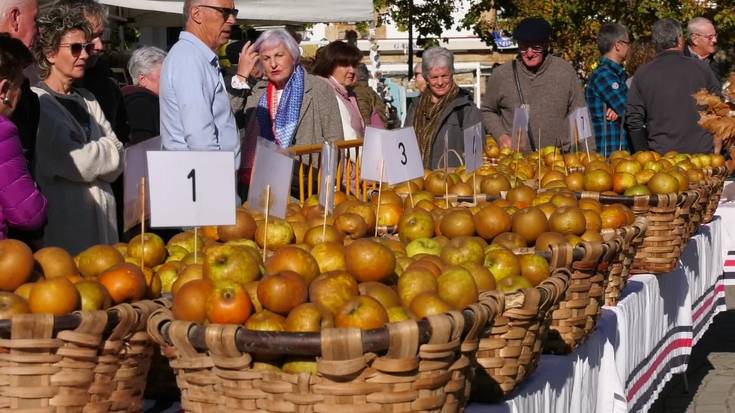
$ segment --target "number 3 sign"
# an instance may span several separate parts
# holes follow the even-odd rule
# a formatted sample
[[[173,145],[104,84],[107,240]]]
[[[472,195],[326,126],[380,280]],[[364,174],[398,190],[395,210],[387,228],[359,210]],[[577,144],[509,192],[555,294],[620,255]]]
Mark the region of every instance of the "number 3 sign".
[[[147,155],[150,187],[151,213],[151,227],[172,227],[218,225],[233,225],[235,221],[235,174],[233,170],[234,152],[174,151],[149,151]]]
[[[412,127],[394,130],[386,130],[367,127],[365,133],[360,176],[361,180],[379,181],[382,174],[384,181],[390,184],[396,184],[423,176],[424,170],[415,133]]]

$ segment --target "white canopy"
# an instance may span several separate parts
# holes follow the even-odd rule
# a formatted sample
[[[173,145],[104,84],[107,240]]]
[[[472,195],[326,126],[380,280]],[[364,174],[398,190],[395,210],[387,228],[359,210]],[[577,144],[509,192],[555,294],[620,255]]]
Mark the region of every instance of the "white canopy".
[[[235,0],[235,7],[239,9],[238,19],[255,22],[292,23],[350,22],[367,21],[373,19],[373,7],[372,0]],[[131,9],[129,16],[137,19],[146,20],[154,14],[161,18],[161,14],[152,12],[161,12],[182,15],[183,1],[177,0],[98,0],[103,4]]]

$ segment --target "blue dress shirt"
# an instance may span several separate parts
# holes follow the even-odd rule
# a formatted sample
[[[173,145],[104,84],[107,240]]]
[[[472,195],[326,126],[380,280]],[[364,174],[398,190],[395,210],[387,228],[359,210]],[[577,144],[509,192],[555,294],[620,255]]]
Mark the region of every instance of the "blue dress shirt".
[[[163,63],[160,78],[160,132],[164,149],[169,150],[231,151],[235,152],[234,167],[238,170],[240,162],[240,139],[220,69],[217,55],[199,39],[191,33],[184,31],[180,33],[179,40],[171,49]]]

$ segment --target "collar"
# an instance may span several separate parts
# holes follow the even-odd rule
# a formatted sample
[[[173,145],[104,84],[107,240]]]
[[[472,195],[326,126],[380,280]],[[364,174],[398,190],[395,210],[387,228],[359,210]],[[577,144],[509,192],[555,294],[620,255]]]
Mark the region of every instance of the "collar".
[[[519,70],[526,74],[532,78],[539,76],[548,68],[551,62],[553,56],[548,52],[547,52],[541,65],[538,69],[534,72],[528,69],[525,65],[520,55],[516,57],[517,63]]]
[[[197,37],[193,34],[186,31],[182,31],[179,36],[179,41],[185,41],[193,45],[196,49],[205,59],[211,65],[216,68],[219,68],[219,60],[217,55],[205,44]]]
[[[693,51],[689,45],[685,48],[685,53],[683,54],[693,57],[697,58],[704,61],[708,60],[712,55],[713,54],[708,54],[703,56],[698,54],[694,51]]]
[[[625,73],[625,67],[620,64],[614,61],[613,60],[603,56],[600,60],[600,62],[599,66],[603,68],[603,66],[608,68],[616,74],[621,75]]]

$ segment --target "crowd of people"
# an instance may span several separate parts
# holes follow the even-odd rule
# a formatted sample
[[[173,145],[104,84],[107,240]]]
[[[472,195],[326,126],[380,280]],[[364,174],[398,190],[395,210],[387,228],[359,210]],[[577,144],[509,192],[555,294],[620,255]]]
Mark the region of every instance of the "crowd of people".
[[[270,29],[242,47],[229,74],[223,69],[217,51],[228,43],[239,13],[232,0],[184,0],[184,26],[177,41],[168,52],[148,45],[134,50],[127,65],[132,84],[120,88],[104,59],[103,35],[107,22],[106,8],[93,0],[60,0],[39,15],[37,0],[9,0],[0,5],[0,239],[9,236],[23,239],[35,246],[60,246],[75,254],[95,243],[116,243],[121,237],[123,148],[160,135],[163,150],[233,151],[233,171],[239,179],[238,194],[245,199],[253,165],[257,138],[265,138],[280,147],[362,138],[366,127],[384,128],[388,125],[383,101],[367,83],[369,75],[355,42],[335,41],[319,49],[314,59],[302,59],[297,38],[285,29]],[[539,144],[569,148],[569,115],[579,107],[589,106],[599,151],[654,149],[658,151],[712,152],[712,138],[697,125],[697,109],[690,95],[703,88],[717,93],[722,73],[712,57],[717,37],[713,24],[704,18],[692,19],[685,34],[678,22],[666,18],[654,24],[650,41],[632,42],[626,27],[612,22],[601,27],[598,42],[601,58],[584,89],[571,63],[550,53],[551,26],[542,18],[527,18],[513,31],[520,50],[513,61],[496,67],[489,79],[480,109],[454,79],[454,55],[443,47],[427,49],[415,69],[420,95],[409,108],[403,127],[414,127],[425,168],[457,165],[458,159],[446,157],[447,149],[463,154],[463,131],[479,123],[500,145],[533,152]],[[530,106],[528,132],[522,140],[511,136],[515,111],[522,105]]]

